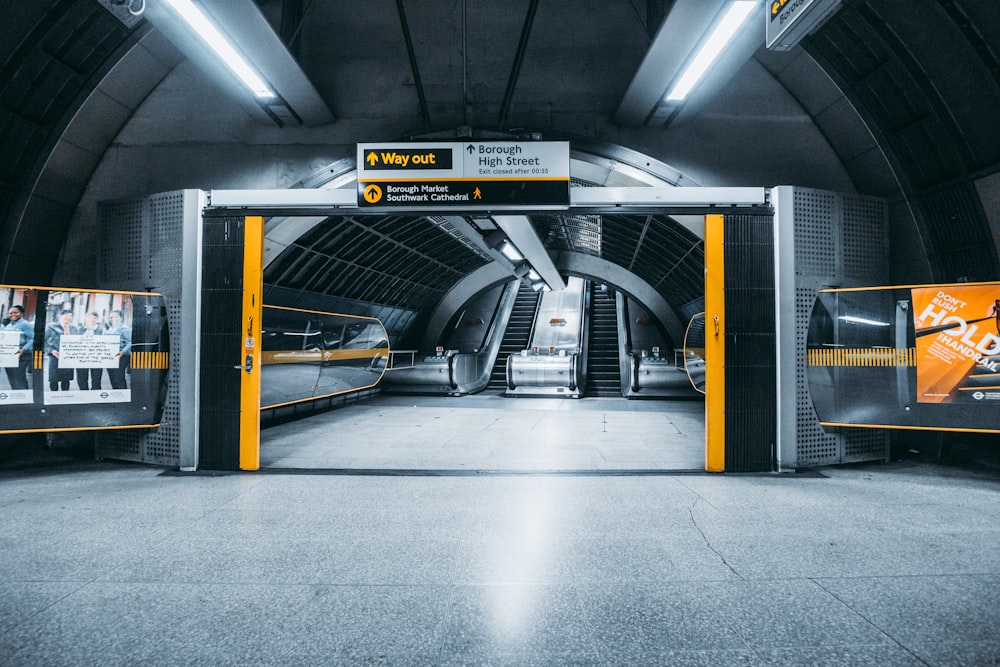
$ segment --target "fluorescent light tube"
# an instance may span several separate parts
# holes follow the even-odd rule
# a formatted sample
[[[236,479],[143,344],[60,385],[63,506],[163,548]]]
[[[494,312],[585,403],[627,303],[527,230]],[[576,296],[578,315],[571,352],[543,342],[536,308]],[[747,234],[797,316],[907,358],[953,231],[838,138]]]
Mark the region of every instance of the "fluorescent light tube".
[[[890,323],[884,322],[848,315],[844,315],[837,318],[843,321],[859,324],[863,324],[875,326],[890,326]]]
[[[758,4],[758,0],[737,0],[731,4],[721,20],[717,23],[699,49],[665,99],[669,102],[683,101],[711,66]]]
[[[177,13],[223,61],[254,95],[260,98],[272,98],[276,95],[271,89],[238,52],[235,48],[207,16],[195,5],[189,0],[165,0]]]
[[[516,247],[508,241],[505,241],[501,249],[501,253],[512,262],[516,262],[524,259],[523,255],[520,254]]]

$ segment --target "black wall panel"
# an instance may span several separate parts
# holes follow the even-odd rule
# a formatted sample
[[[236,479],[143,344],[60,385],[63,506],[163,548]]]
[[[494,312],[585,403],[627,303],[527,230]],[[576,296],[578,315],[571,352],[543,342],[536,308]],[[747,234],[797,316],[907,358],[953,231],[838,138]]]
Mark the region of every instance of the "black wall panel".
[[[199,435],[200,441],[199,468],[210,470],[238,470],[240,438],[240,371],[234,367],[242,364],[242,327],[243,265],[245,225],[242,217],[205,219],[203,227],[202,263],[200,415]]]
[[[725,471],[730,472],[770,471],[774,469],[777,425],[775,303],[773,221],[771,216],[734,215],[724,217],[726,345],[725,356],[726,399],[725,446]]]

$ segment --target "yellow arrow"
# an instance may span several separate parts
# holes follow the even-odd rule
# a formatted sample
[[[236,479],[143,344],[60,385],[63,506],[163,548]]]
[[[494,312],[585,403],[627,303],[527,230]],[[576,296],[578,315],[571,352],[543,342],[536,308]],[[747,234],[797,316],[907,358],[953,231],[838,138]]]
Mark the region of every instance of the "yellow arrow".
[[[373,152],[369,152],[367,159],[369,165],[373,167],[378,161],[378,157],[376,152],[372,151]]]
[[[363,195],[366,201],[371,204],[374,204],[381,200],[383,194],[381,188],[375,184],[370,184],[364,189]]]

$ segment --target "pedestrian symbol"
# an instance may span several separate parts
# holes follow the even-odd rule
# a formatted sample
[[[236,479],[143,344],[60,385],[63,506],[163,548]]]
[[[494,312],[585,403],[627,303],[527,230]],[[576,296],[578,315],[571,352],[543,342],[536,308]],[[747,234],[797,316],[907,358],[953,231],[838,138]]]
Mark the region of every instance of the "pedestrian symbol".
[[[369,184],[364,190],[363,196],[369,204],[375,204],[381,200],[383,193],[381,188],[375,184]]]
[[[476,199],[482,199],[482,194],[481,190],[477,187],[476,187],[473,194],[475,200]]]

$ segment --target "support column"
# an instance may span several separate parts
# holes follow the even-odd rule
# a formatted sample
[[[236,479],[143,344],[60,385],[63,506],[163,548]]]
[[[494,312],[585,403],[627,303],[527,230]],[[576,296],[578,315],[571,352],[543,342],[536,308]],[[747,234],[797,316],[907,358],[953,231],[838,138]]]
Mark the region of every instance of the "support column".
[[[200,441],[199,468],[219,470],[256,470],[259,466],[259,426],[261,282],[262,235],[263,220],[258,217],[205,217],[203,225],[203,242],[200,413],[199,427]]]
[[[706,460],[705,467],[707,472],[723,472],[725,468],[726,417],[725,334],[726,330],[725,303],[725,267],[724,220],[722,215],[708,215],[705,219],[705,341],[706,373],[705,382]]]
[[[706,216],[705,256],[706,260],[706,471],[746,472],[774,470],[777,432],[777,384],[773,219],[766,215]]]

